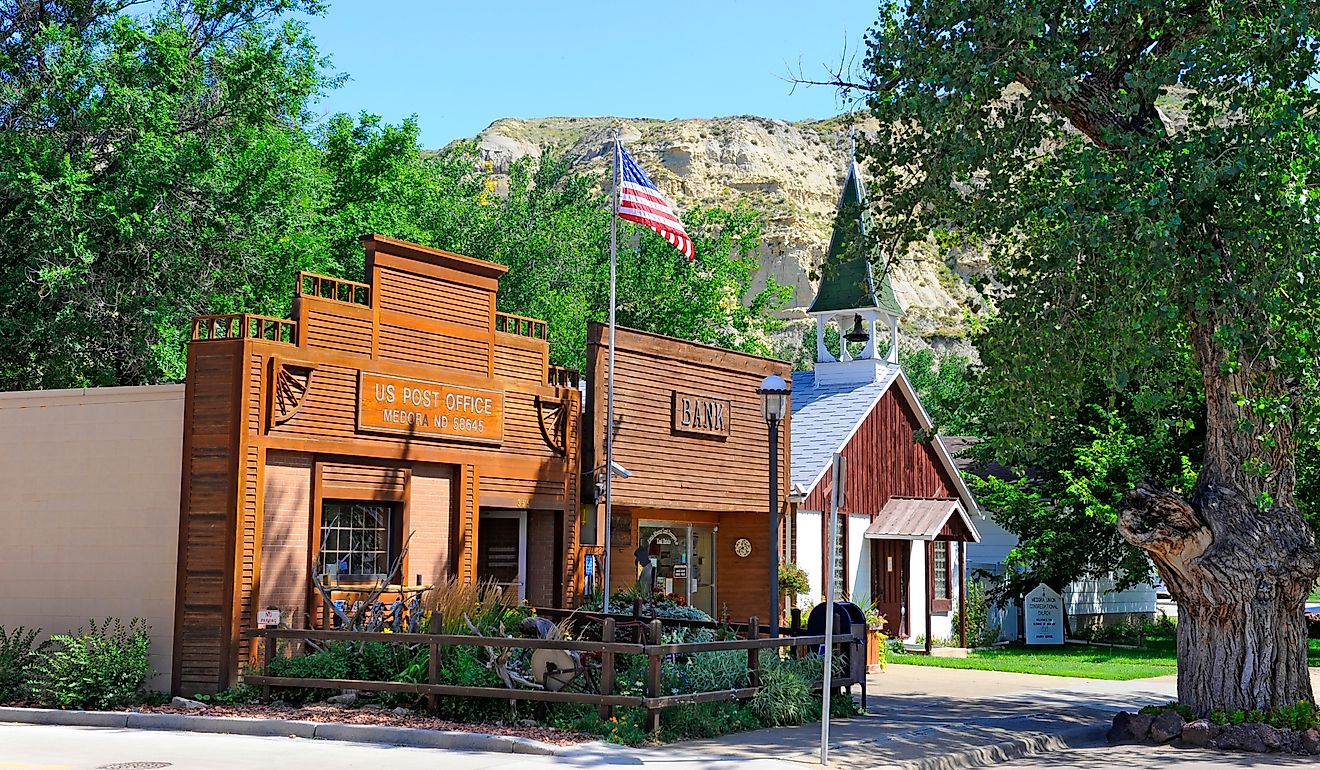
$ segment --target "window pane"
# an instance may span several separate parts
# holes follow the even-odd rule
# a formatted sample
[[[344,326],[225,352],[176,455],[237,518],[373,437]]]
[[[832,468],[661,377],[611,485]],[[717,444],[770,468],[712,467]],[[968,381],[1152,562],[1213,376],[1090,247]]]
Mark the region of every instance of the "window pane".
[[[933,562],[934,582],[934,598],[941,599],[950,599],[948,576],[948,543],[943,541],[934,542],[934,558]]]
[[[322,547],[318,568],[323,573],[334,572],[341,576],[376,579],[384,576],[389,567],[389,555],[391,506],[382,504],[327,501],[323,504],[321,541]]]

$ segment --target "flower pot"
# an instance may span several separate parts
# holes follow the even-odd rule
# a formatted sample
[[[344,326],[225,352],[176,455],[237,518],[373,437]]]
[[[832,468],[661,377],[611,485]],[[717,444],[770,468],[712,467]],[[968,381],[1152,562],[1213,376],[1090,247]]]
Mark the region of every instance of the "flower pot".
[[[868,627],[866,637],[866,655],[867,671],[872,673],[883,671],[886,664],[883,654],[883,647],[885,636],[880,629]]]

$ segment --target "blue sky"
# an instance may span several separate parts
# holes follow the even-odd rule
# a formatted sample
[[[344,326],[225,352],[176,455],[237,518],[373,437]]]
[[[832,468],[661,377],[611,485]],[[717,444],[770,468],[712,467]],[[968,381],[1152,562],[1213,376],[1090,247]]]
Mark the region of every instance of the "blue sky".
[[[456,138],[474,135],[498,118],[559,116],[702,117],[748,114],[791,120],[831,117],[842,109],[832,88],[793,88],[785,79],[800,68],[815,78],[837,64],[844,49],[859,51],[864,33],[877,14],[872,2],[745,0],[674,1],[666,3],[543,2],[450,2],[446,0],[332,0],[328,14],[308,21],[322,51],[331,56],[333,69],[352,78],[321,101],[324,113],[369,111],[396,122],[416,113],[425,147],[439,147]]]

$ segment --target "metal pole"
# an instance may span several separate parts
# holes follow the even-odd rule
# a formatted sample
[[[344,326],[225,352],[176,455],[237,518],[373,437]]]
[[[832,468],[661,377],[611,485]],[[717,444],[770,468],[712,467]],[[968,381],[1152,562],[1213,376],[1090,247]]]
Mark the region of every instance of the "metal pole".
[[[609,315],[607,382],[607,410],[605,430],[606,436],[605,491],[604,566],[603,612],[608,613],[611,588],[612,509],[614,399],[616,279],[618,213],[619,201],[619,170],[620,148],[619,132],[616,127],[613,150],[612,195],[610,257]]]
[[[770,616],[770,638],[777,638],[780,632],[779,578],[778,574],[779,564],[778,541],[779,529],[778,490],[779,486],[778,469],[778,419],[772,419],[768,421],[769,431],[769,455],[770,461],[769,478],[770,482],[769,497],[769,518],[770,594],[771,611]]]
[[[836,452],[833,457],[832,489],[830,518],[827,526],[828,542],[825,574],[826,586],[825,638],[822,688],[820,765],[828,765],[829,718],[830,694],[832,675],[832,659],[834,604],[835,600],[834,583],[838,517],[843,495],[843,487],[846,471],[846,461],[841,453]]]

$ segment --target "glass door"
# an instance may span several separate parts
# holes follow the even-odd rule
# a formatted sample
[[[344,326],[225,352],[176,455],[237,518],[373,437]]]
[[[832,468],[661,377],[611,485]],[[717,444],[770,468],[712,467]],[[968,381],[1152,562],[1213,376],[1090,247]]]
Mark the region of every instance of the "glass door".
[[[705,612],[713,617],[717,618],[717,604],[715,546],[716,531],[714,526],[695,525],[689,528],[691,545],[689,552],[692,556],[689,602],[692,606]]]
[[[652,570],[652,588],[704,611],[714,617],[717,600],[715,585],[715,528],[711,526],[658,522],[641,522],[639,526],[639,540],[645,546]]]

